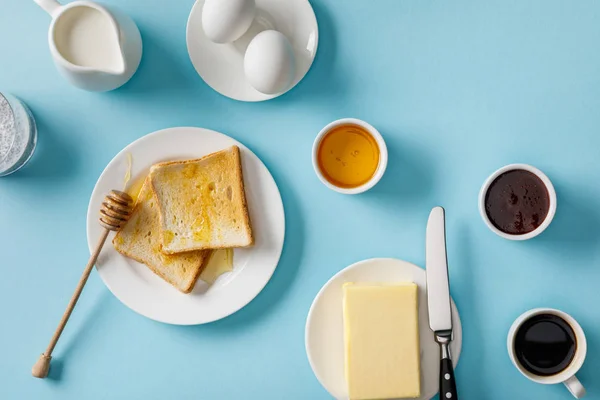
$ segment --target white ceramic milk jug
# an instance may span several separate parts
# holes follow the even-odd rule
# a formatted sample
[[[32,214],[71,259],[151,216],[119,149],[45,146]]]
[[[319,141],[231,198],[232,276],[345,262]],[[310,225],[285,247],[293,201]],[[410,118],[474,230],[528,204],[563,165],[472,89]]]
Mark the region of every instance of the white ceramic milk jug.
[[[113,8],[90,1],[75,1],[62,6],[55,0],[35,0],[52,18],[48,34],[50,50],[59,71],[74,85],[82,89],[92,91],[108,91],[119,87],[128,81],[138,68],[142,54],[142,45],[141,36],[135,23],[126,15]]]

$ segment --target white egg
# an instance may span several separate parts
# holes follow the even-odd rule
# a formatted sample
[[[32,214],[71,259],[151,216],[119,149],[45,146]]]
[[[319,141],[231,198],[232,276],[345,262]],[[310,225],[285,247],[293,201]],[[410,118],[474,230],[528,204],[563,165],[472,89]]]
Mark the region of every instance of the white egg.
[[[205,0],[202,11],[202,27],[207,38],[216,43],[227,43],[232,42],[240,38],[250,27],[254,19],[256,11],[255,0]]]
[[[289,41],[284,35],[277,31],[271,30],[260,32],[250,43],[246,51],[244,59],[244,71],[249,83],[257,90],[266,94],[273,94],[280,93],[288,89],[292,82],[295,72],[295,59],[292,47]]]

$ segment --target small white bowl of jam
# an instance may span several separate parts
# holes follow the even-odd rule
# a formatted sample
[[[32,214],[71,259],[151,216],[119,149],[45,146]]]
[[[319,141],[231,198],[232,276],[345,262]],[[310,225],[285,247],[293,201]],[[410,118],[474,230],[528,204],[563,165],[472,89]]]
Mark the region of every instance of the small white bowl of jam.
[[[316,174],[323,184],[334,191],[345,194],[356,194],[365,192],[377,184],[386,170],[388,159],[387,147],[381,134],[371,125],[361,120],[352,118],[346,118],[331,122],[320,131],[315,140],[313,146],[312,162]]]
[[[555,190],[549,178],[540,170],[530,165],[524,164],[510,164],[497,170],[484,182],[479,195],[479,208],[481,216],[487,226],[496,234],[506,239],[513,240],[525,240],[530,239],[540,234],[549,226],[555,215],[557,206],[557,198]]]

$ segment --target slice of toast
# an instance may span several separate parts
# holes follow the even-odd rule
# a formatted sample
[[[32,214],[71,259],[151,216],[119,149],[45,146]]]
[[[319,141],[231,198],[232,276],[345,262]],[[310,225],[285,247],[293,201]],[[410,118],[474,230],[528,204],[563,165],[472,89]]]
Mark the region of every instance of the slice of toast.
[[[196,250],[243,247],[253,244],[253,236],[245,196],[240,154],[240,150],[236,145],[227,149],[214,153],[199,159],[159,164],[152,168],[150,175],[152,189],[156,197],[160,212],[163,252],[171,254]]]
[[[113,240],[114,247],[120,253],[146,265],[159,276],[182,292],[187,293],[191,292],[199,276],[210,258],[210,250],[196,251],[182,254],[172,255],[165,254],[161,251],[162,243],[160,232],[160,220],[157,202],[151,189],[150,178],[147,177],[141,189],[131,217],[127,223],[116,235]]]

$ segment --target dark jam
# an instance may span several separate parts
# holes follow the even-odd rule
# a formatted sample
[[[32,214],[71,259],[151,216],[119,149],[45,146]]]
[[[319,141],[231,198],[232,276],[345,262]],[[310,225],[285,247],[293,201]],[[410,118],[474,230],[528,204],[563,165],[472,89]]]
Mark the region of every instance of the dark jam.
[[[572,361],[576,352],[577,344],[575,333],[569,324],[557,315],[551,314],[541,314],[526,320],[518,330],[515,337],[514,348],[518,361],[525,369],[534,374],[542,376],[551,376],[559,373],[568,367]]]
[[[526,170],[512,170],[498,176],[491,184],[487,191],[485,199],[485,211],[491,223],[498,229],[506,234],[521,235],[531,232],[540,226],[547,216],[550,206],[549,194],[547,188],[538,176]]]

